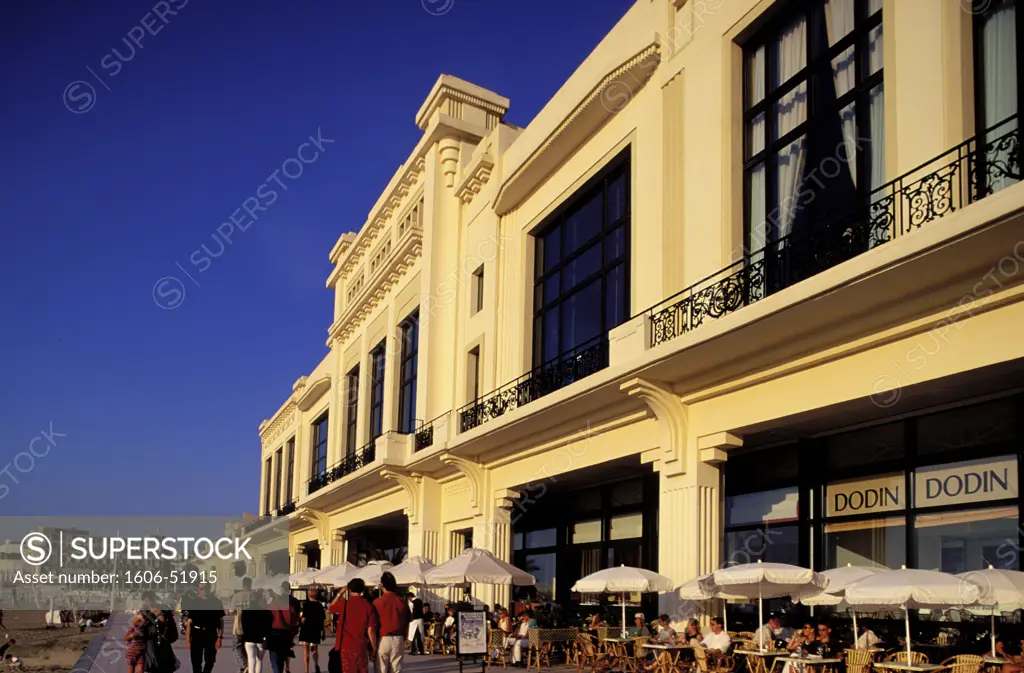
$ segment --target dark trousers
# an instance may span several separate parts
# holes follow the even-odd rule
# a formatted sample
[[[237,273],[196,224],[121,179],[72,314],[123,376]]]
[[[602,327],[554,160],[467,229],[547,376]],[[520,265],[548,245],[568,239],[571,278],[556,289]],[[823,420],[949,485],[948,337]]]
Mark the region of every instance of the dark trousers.
[[[213,629],[196,629],[194,626],[190,638],[190,655],[193,673],[212,673],[215,664],[217,651],[216,647],[217,631]]]

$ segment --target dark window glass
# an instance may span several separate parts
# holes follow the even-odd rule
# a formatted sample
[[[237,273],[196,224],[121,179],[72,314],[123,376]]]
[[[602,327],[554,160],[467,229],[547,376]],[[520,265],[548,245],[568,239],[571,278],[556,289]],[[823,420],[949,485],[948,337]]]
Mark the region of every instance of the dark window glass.
[[[295,439],[293,438],[288,441],[287,458],[287,465],[285,491],[285,503],[290,503],[293,498],[294,463],[295,459]]]
[[[601,337],[629,317],[628,282],[629,278],[630,184],[630,165],[627,150],[609,164],[608,168],[569,199],[564,209],[552,217],[537,237],[536,254],[538,260],[534,309],[534,366],[540,366],[581,347],[596,345]]]
[[[611,490],[611,507],[617,507],[639,504],[643,503],[643,481],[639,478],[619,483],[613,486]]]
[[[328,433],[328,413],[326,412],[314,422],[312,430],[312,445],[313,449],[312,454],[313,459],[312,466],[312,476],[316,476],[326,471],[327,463]]]
[[[273,509],[276,510],[281,507],[281,485],[283,465],[283,448],[276,451],[275,458],[274,494],[274,500]]]
[[[1007,167],[1017,165],[1020,160],[1018,143],[1012,141],[1019,127],[1020,98],[1024,93],[1020,80],[1022,67],[1019,41],[1024,32],[1024,4],[1018,0],[973,0],[975,57],[975,114],[976,134],[986,142],[986,152],[979,152],[980,166],[976,174],[988,183],[980,188],[996,191],[1019,181]]]
[[[371,371],[370,428],[370,438],[375,439],[383,433],[384,376],[385,372],[385,344],[383,340],[371,353]]]
[[[899,422],[861,429],[836,435],[825,438],[826,461],[830,470],[835,471],[864,466],[874,465],[881,462],[903,458],[905,454],[904,443],[904,424]]]
[[[557,529],[552,528],[547,529],[525,532],[525,547],[529,549],[557,546]]]
[[[346,424],[346,455],[353,455],[358,447],[357,427],[358,423],[359,385],[360,372],[358,364],[346,375],[347,391]]]
[[[556,553],[547,553],[545,554],[534,554],[525,556],[524,570],[533,575],[537,579],[534,588],[534,595],[537,600],[549,602],[554,600],[556,585]]]
[[[271,494],[272,482],[271,484],[272,468],[272,458],[267,458],[265,462],[265,467],[264,484],[265,492],[263,511],[266,516],[270,513]]]
[[[1017,437],[1016,401],[1012,397],[982,404],[953,409],[922,417],[918,421],[918,450],[920,454],[931,454],[954,450],[977,448],[1014,441]]]
[[[763,30],[744,47],[744,155],[746,252],[760,251],[767,243],[794,234],[805,234],[810,230],[842,236],[846,230],[839,226],[826,230],[828,216],[852,211],[885,182],[884,143],[871,141],[883,137],[884,99],[882,86],[882,0],[853,0],[849,2],[806,0]]]
[[[766,525],[754,529],[726,532],[725,547],[726,556],[723,565],[735,565],[761,561],[799,565],[798,525],[773,526]]]
[[[757,449],[730,457],[725,464],[727,490],[730,494],[764,490],[771,487],[770,484],[792,480],[794,483],[798,476],[799,458],[797,445],[791,444],[766,449]]]
[[[409,434],[415,430],[416,422],[415,414],[416,408],[418,357],[418,318],[419,314],[417,310],[406,319],[401,328],[402,338],[402,356],[400,370],[401,381],[400,386],[398,432]]]

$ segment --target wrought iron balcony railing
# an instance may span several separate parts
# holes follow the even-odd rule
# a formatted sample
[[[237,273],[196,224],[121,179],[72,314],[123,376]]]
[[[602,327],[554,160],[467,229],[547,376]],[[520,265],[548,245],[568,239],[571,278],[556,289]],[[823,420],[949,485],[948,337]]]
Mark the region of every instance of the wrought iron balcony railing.
[[[308,493],[311,494],[331,483],[372,463],[376,458],[375,439],[348,455],[340,461],[319,474],[311,478],[308,482]]]
[[[286,516],[290,514],[296,510],[296,501],[292,500],[281,507],[277,511],[277,516]]]
[[[417,429],[414,436],[414,444],[413,451],[416,452],[428,448],[433,445],[434,439],[434,427],[436,423],[450,414],[446,412],[420,425]]]
[[[932,222],[1021,179],[1019,133],[1016,114],[989,129],[983,138],[972,138],[875,190],[857,207],[819,221],[805,231],[790,233],[694,284],[648,310],[651,321],[651,347],[656,346],[698,327],[708,318],[719,318]]]
[[[560,389],[597,372],[608,366],[608,348],[607,335],[601,335],[554,359],[505,385],[473,401],[458,410],[460,432],[464,432]]]

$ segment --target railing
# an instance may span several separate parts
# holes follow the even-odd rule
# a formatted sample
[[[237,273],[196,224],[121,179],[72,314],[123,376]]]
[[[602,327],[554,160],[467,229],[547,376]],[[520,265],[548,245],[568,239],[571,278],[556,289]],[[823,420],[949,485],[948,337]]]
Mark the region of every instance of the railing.
[[[286,516],[292,513],[296,510],[296,501],[292,500],[281,507],[277,511],[277,517]]]
[[[979,147],[978,138],[972,138],[871,192],[858,207],[816,222],[806,231],[795,232],[779,239],[705,278],[649,309],[651,324],[651,348],[699,327],[708,318],[719,318],[932,222],[1021,179],[1019,133],[1015,115],[989,129]]]
[[[458,410],[460,432],[464,432],[560,389],[597,372],[608,366],[608,344],[606,335],[601,335],[556,358],[466,405]]]
[[[308,493],[311,494],[327,485],[372,463],[375,459],[375,439],[370,442],[319,474],[308,480]]]
[[[431,420],[421,424],[416,430],[414,436],[414,452],[417,452],[433,445],[434,437],[434,424],[441,419],[447,416],[450,412],[446,412]]]
[[[242,526],[241,530],[242,534],[246,534],[269,524],[276,520],[279,517],[286,516],[296,510],[296,501],[292,500],[277,509],[273,515],[266,515],[260,516]]]

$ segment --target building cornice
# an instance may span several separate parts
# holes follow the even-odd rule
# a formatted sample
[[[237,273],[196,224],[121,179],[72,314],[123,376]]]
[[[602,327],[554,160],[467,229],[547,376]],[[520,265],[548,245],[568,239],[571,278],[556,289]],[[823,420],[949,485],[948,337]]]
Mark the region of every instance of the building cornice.
[[[495,165],[494,157],[488,152],[484,152],[474,157],[470,164],[464,169],[462,179],[456,186],[455,196],[465,204],[471,203],[473,199],[489,181]]]
[[[464,103],[479,108],[500,118],[506,114],[510,104],[509,99],[483,88],[451,75],[442,74],[436,81],[424,103],[417,112],[416,123],[420,129],[426,131],[430,123],[430,117],[437,110],[441,110],[452,116],[452,112],[457,112],[458,105]]]
[[[646,85],[662,59],[660,45],[656,40],[606,74],[601,80],[573,109],[570,113],[503,182],[495,200],[495,210],[500,215],[507,213],[554,171],[565,157],[569,156],[599,128],[622,109]]]
[[[259,431],[262,443],[266,445],[274,442],[284,431],[295,423],[297,406],[294,395],[292,395],[270,419],[265,420],[260,424]]]

